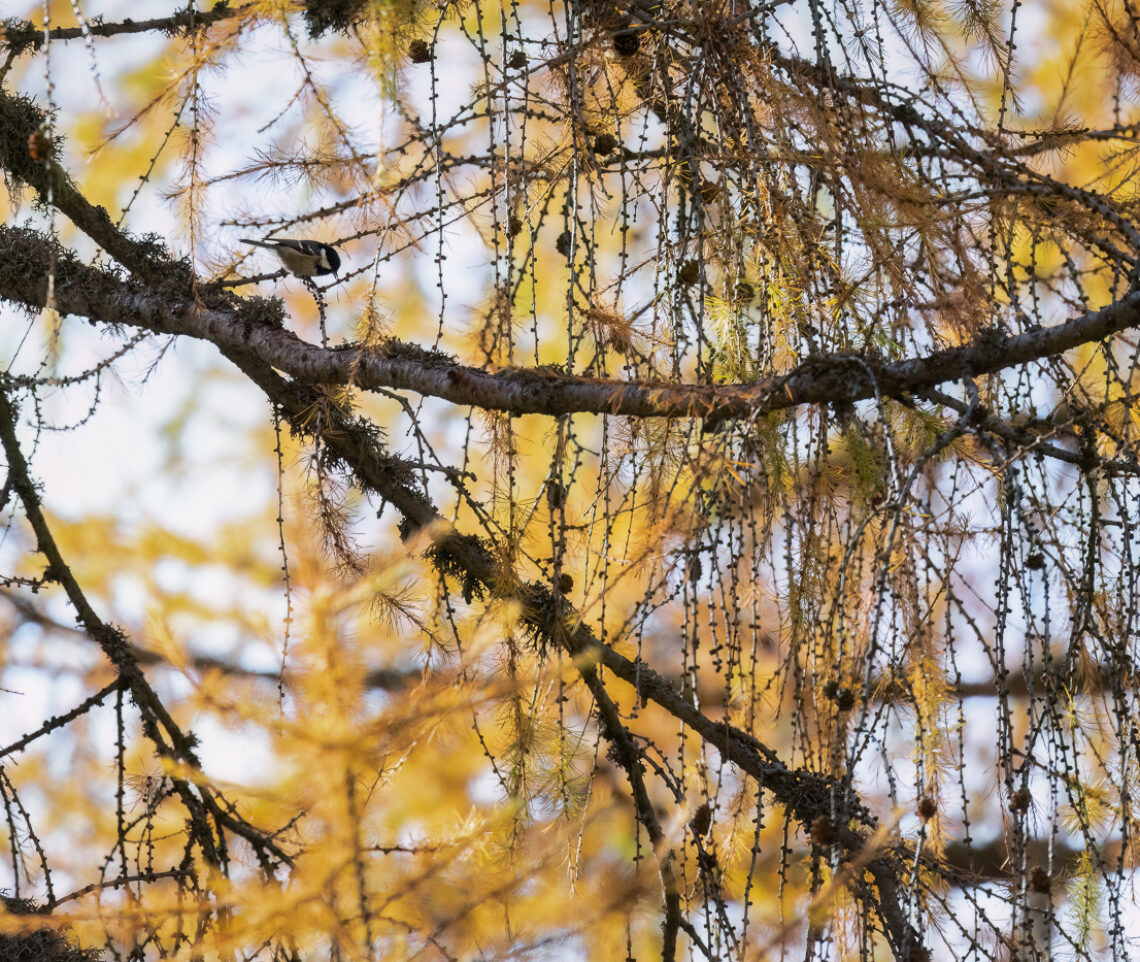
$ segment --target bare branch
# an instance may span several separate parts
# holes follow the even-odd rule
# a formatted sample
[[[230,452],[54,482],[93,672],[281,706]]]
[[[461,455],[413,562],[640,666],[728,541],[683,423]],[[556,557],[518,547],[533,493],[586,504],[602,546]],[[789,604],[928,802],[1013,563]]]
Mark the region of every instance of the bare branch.
[[[247,5],[231,7],[228,0],[217,0],[210,10],[200,11],[191,6],[169,16],[137,21],[128,18],[118,22],[106,23],[94,18],[88,25],[88,31],[91,36],[106,37],[155,31],[167,35],[183,34],[193,30],[205,29],[222,20],[242,16],[250,9]],[[9,24],[0,35],[0,45],[7,46],[17,54],[39,49],[45,42],[45,31],[28,21]],[[63,27],[51,29],[48,34],[51,41],[66,41],[84,38],[83,27]]]

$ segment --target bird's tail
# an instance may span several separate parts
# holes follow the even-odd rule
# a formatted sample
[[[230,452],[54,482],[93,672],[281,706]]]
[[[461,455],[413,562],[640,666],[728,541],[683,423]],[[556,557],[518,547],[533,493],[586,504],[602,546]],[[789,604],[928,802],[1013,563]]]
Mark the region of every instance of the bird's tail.
[[[245,238],[243,238],[239,241],[246,244],[270,249],[274,249],[276,246],[275,244],[257,240]]]

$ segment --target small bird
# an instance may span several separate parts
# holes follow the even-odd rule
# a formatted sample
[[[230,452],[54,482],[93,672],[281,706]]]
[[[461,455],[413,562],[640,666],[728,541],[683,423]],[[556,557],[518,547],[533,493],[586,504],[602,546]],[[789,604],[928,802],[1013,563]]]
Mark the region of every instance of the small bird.
[[[336,275],[341,264],[340,256],[332,246],[318,241],[278,238],[261,241],[242,238],[242,243],[269,249],[275,252],[284,266],[294,275],[301,278],[330,274]]]

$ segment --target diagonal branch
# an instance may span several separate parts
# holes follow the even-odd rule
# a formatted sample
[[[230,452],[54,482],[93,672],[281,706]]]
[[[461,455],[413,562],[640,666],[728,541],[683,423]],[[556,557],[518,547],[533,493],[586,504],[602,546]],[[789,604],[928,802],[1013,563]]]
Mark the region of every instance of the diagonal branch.
[[[581,661],[584,680],[590,665],[599,662],[680,720],[775,795],[805,828],[819,815],[838,809],[870,829],[874,817],[850,797],[842,781],[787,768],[773,751],[751,735],[731,725],[710,720],[640,661],[631,661],[598,641],[565,600],[541,585],[519,585],[513,571],[503,569],[491,550],[474,538],[459,534],[442,518],[414,481],[414,471],[381,449],[371,428],[331,408],[321,443],[351,469],[358,484],[395,507],[403,515],[405,538],[424,532],[434,540],[436,561],[499,596],[522,601],[524,623],[545,643],[560,645]],[[318,396],[314,387],[285,379],[266,358],[275,356],[271,345],[301,346],[304,351],[315,350],[273,324],[265,301],[204,306],[186,292],[179,301],[174,284],[161,296],[138,282],[117,277],[80,264],[63,251],[57,262],[56,298],[60,309],[111,323],[128,323],[165,333],[183,333],[210,340],[268,396],[299,434],[309,434],[307,416]],[[29,230],[0,229],[0,250],[12,254],[0,279],[0,294],[30,306],[42,304],[47,292],[41,253],[45,241]],[[895,878],[904,875],[906,861],[881,855],[867,863],[879,893],[873,899],[894,947],[919,946],[922,939],[908,923]],[[843,845],[855,858],[868,836],[850,829],[840,837]],[[616,729],[606,723],[606,731],[618,738]],[[124,657],[115,645],[112,650],[117,659]],[[142,679],[136,666],[132,678]]]
[[[491,551],[475,539],[458,534],[414,484],[412,470],[380,448],[370,427],[334,411],[322,437],[324,446],[352,470],[359,485],[393,505],[405,519],[405,537],[429,532],[435,544],[436,557],[496,595],[522,601],[524,623],[546,642],[564,646],[584,668],[598,662],[685,723],[776,796],[804,827],[819,815],[836,809],[835,799],[844,800],[850,815],[869,827],[875,822],[868,812],[850,799],[841,781],[786,768],[772,750],[741,729],[706,718],[643,663],[631,661],[600,642],[564,600],[538,585],[519,585],[513,571],[504,570]],[[280,408],[297,433],[308,433],[306,417],[317,397],[312,387],[287,380],[262,356],[265,343],[302,342],[256,316],[265,304],[218,305],[209,309],[186,295],[181,302],[170,292],[162,298],[137,282],[119,279],[62,256],[57,261],[56,297],[61,309],[110,322],[129,322],[167,333],[187,333],[210,340]],[[46,243],[31,231],[0,228],[0,250],[24,254],[7,261],[22,282],[0,276],[0,293],[29,305],[42,303],[47,291],[41,260],[28,256],[28,245]],[[892,903],[892,878],[902,872],[904,864],[881,856],[868,863],[868,869],[879,881],[877,905],[894,945],[919,945],[921,940],[906,921],[902,905]],[[853,854],[860,851],[866,836],[851,830],[844,844]],[[3,290],[5,280],[17,290]],[[663,875],[668,899],[668,875]],[[611,735],[619,730],[605,725]],[[565,626],[577,623],[572,633]]]
[[[142,717],[144,730],[161,757],[201,774],[201,764],[195,751],[196,738],[179,727],[140,669],[121,630],[103,621],[89,602],[62,555],[41,509],[39,493],[32,479],[16,433],[16,410],[5,391],[0,390],[0,443],[6,455],[11,485],[23,504],[25,514],[36,538],[36,549],[48,562],[45,578],[59,583],[77,614],[77,619],[89,637],[97,643],[118,672],[121,683],[127,687]],[[225,861],[224,842],[215,838],[210,826],[211,820],[249,842],[267,870],[271,870],[273,861],[290,862],[289,856],[267,836],[220,805],[205,784],[196,785],[178,775],[171,775],[173,781],[190,818],[193,835],[210,864],[220,865]]]
[[[47,297],[46,263],[56,256],[56,302],[61,310],[96,320],[210,340],[278,406],[298,434],[312,434],[305,419],[318,395],[314,382],[409,388],[464,403],[523,413],[611,412],[630,415],[747,417],[800,404],[904,393],[967,373],[977,375],[1103,337],[1136,322],[1138,295],[1067,325],[1008,338],[994,337],[970,346],[896,364],[853,356],[814,357],[791,374],[756,384],[719,387],[593,381],[532,372],[489,374],[407,346],[390,343],[385,353],[364,353],[358,347],[323,351],[282,330],[280,303],[253,299],[241,301],[197,285],[187,265],[171,262],[161,249],[119,232],[101,209],[91,207],[58,169],[26,162],[15,173],[41,191],[52,185],[59,208],[134,274],[130,280],[86,266],[30,230],[0,229],[0,294],[31,307],[42,307]],[[371,426],[331,408],[321,443],[349,469],[362,488],[378,495],[403,514],[403,535],[428,534],[438,566],[497,596],[520,601],[523,622],[542,645],[558,645],[574,656],[587,686],[605,691],[594,667],[600,664],[677,718],[775,796],[805,829],[820,815],[840,813],[837,840],[848,860],[863,859],[874,886],[852,883],[854,894],[877,911],[897,959],[906,960],[921,953],[921,937],[909,920],[900,881],[910,874],[904,849],[868,847],[876,822],[845,781],[786,767],[774,751],[743,729],[707,718],[651,670],[600,643],[563,597],[540,584],[522,584],[489,547],[452,529],[415,483],[412,470],[382,449]],[[604,732],[613,743],[643,809],[638,756],[610,699],[597,701]],[[118,664],[124,660],[122,636],[84,622]],[[684,924],[669,906],[668,852],[661,852],[668,935]],[[31,516],[39,511],[30,482],[17,489]],[[146,684],[136,664],[124,663],[133,691]],[[216,801],[203,789],[201,801],[220,822]],[[8,110],[14,101],[0,98],[0,110]]]
[[[100,704],[108,695],[125,688],[124,678],[120,676],[97,692],[90,696],[74,708],[58,716],[49,719],[37,730],[0,749],[0,759],[24,749],[38,739],[66,725],[85,714],[92,708]]]

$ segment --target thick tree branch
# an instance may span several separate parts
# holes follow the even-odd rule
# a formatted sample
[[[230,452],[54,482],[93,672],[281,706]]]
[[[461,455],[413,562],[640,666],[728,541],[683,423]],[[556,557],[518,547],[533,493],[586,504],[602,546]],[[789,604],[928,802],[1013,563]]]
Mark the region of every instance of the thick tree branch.
[[[381,450],[369,428],[333,411],[321,442],[350,468],[361,487],[378,495],[402,513],[407,537],[422,531],[432,537],[438,557],[499,597],[515,597],[523,602],[525,622],[544,639],[563,646],[586,666],[598,661],[690,727],[784,803],[805,828],[818,815],[837,810],[871,828],[875,819],[848,795],[842,781],[788,769],[770,749],[745,731],[706,718],[643,663],[631,661],[597,640],[564,600],[540,586],[518,584],[513,571],[503,570],[490,551],[477,540],[456,533],[413,482],[413,471]],[[301,431],[317,395],[306,385],[289,382],[261,354],[265,341],[301,343],[292,335],[256,319],[256,310],[248,304],[207,308],[191,300],[160,299],[135,282],[117,280],[62,256],[59,261],[56,294],[62,309],[90,316],[132,322],[166,333],[186,333],[209,339],[278,405],[295,429]],[[922,940],[907,922],[901,904],[892,904],[893,878],[903,873],[905,863],[877,856],[866,865],[877,881],[879,910],[894,946],[918,946]],[[43,277],[18,283],[18,291],[0,291],[31,306],[46,295]],[[0,228],[0,251],[36,240],[32,232]],[[848,830],[843,843],[853,856],[861,851],[866,835]],[[25,257],[14,262],[26,271],[37,265]],[[570,633],[565,625],[578,624]]]
[[[838,809],[870,828],[874,818],[848,796],[842,782],[786,768],[773,751],[743,730],[709,720],[647,667],[599,643],[583,622],[570,634],[564,627],[577,621],[570,606],[540,586],[517,585],[513,572],[502,570],[490,551],[474,539],[457,534],[413,483],[413,471],[382,451],[368,428],[332,411],[333,421],[322,436],[323,445],[351,468],[358,483],[394,506],[406,520],[405,533],[430,532],[438,554],[496,595],[522,599],[525,622],[544,638],[564,646],[587,666],[596,660],[686,724],[776,796],[805,827],[817,816]],[[265,358],[275,356],[269,346],[300,345],[303,351],[318,351],[265,320],[268,307],[259,301],[205,306],[173,285],[160,297],[146,286],[87,267],[60,251],[57,260],[56,298],[59,307],[66,312],[140,326],[157,332],[188,334],[210,340],[277,404],[298,431],[318,397],[310,387],[285,380]],[[30,306],[42,306],[46,293],[44,240],[29,230],[0,227],[0,251],[11,255],[0,275],[0,295]],[[903,873],[905,863],[879,856],[866,865],[878,885],[877,905],[894,947],[920,946],[920,938],[907,922],[892,879]],[[855,857],[861,850],[866,834],[850,830],[843,835],[845,848]]]
[[[130,281],[85,266],[28,230],[1,229],[0,295],[34,308],[45,304],[48,262],[56,261],[56,305],[65,312],[167,334],[183,334],[211,341],[267,394],[299,433],[306,432],[306,415],[320,396],[310,384],[353,383],[362,388],[403,388],[469,405],[521,414],[612,413],[646,417],[748,418],[805,403],[847,402],[875,396],[904,395],[949,380],[988,373],[1056,354],[1135,325],[1140,317],[1140,294],[1060,326],[1009,337],[989,336],[974,344],[899,363],[846,354],[812,358],[789,374],[750,385],[718,387],[596,381],[536,372],[487,373],[393,342],[382,352],[365,353],[353,346],[328,351],[304,343],[281,327],[278,305],[253,299],[242,302],[195,284],[188,266],[172,263],[157,246],[136,241],[116,230],[103,210],[91,207],[58,169],[0,156],[0,162],[45,195],[50,186],[58,207],[135,275]],[[361,487],[382,497],[403,515],[405,534],[428,533],[439,566],[498,596],[522,601],[524,622],[543,643],[560,645],[578,660],[587,685],[599,663],[688,726],[771,792],[805,829],[820,815],[838,816],[837,838],[847,860],[864,859],[874,891],[853,882],[856,895],[874,903],[897,959],[919,958],[922,938],[908,920],[901,884],[910,872],[904,847],[866,852],[876,821],[842,780],[787,768],[770,748],[736,726],[707,718],[647,667],[600,643],[561,596],[540,585],[521,584],[488,547],[451,529],[415,484],[411,470],[381,449],[371,428],[331,409],[322,444],[350,470]],[[621,722],[602,715],[605,729],[622,756]],[[623,761],[637,791],[636,756],[626,752]]]
[[[193,273],[187,264],[171,259],[162,244],[155,238],[140,240],[118,229],[105,209],[91,204],[77,189],[65,170],[52,160],[34,160],[28,152],[28,138],[44,121],[44,115],[30,99],[9,94],[0,88],[0,128],[6,132],[0,139],[0,168],[35,190],[42,204],[51,203],[106,252],[140,279],[151,283],[155,289],[188,290],[194,280]],[[43,277],[51,260],[44,260],[38,267],[38,273]]]
[[[103,208],[90,205],[58,166],[35,162],[20,149],[22,132],[35,130],[42,116],[32,103],[0,92],[0,116],[20,133],[14,138],[0,138],[0,165],[47,197],[51,186],[55,205],[89,236],[149,287],[123,299],[120,288],[102,292],[89,273],[79,285],[60,275],[56,285],[57,306],[66,313],[112,320],[166,334],[183,334],[211,340],[226,352],[249,352],[301,383],[352,384],[363,390],[403,389],[465,405],[516,414],[604,413],[637,417],[701,417],[716,421],[751,418],[804,404],[843,403],[875,397],[896,397],[923,392],[945,382],[988,374],[1053,356],[1140,325],[1140,291],[1134,291],[1114,304],[1055,326],[1006,337],[995,332],[967,346],[936,351],[924,357],[891,362],[873,355],[836,354],[811,357],[787,375],[762,379],[754,384],[706,385],[602,380],[523,370],[487,372],[394,340],[376,352],[349,345],[331,351],[309,344],[272,324],[248,323],[264,317],[264,301],[242,304],[240,317],[233,313],[238,304],[228,293],[202,286],[191,304],[181,296],[194,285],[190,266],[173,260],[152,241],[138,241],[116,228]],[[50,247],[35,250],[34,234],[4,232],[0,245],[18,244],[23,250],[0,262],[0,294],[30,306],[42,306],[46,296],[46,265],[52,261]],[[71,263],[72,273],[83,273],[78,264]],[[170,292],[174,297],[156,297],[158,291]]]
[[[115,228],[105,211],[88,204],[60,168],[23,156],[24,133],[41,122],[35,107],[0,93],[0,121],[18,133],[0,145],[0,165],[39,192],[132,273],[130,278],[83,265],[62,248],[30,231],[0,227],[0,296],[34,309],[48,301],[48,263],[54,283],[54,305],[69,314],[167,335],[179,334],[210,341],[260,388],[302,437],[317,434],[309,417],[330,384],[351,384],[365,390],[408,390],[485,410],[552,416],[581,413],[745,421],[805,404],[847,403],[872,397],[921,398],[964,411],[966,406],[936,391],[939,384],[1032,364],[1140,325],[1140,292],[1054,327],[1008,336],[986,332],[973,343],[898,362],[873,353],[811,356],[790,373],[749,384],[707,385],[593,380],[544,371],[486,371],[394,341],[371,351],[354,344],[331,350],[310,345],[283,329],[279,302],[235,299],[218,285],[200,284],[188,265],[173,260],[158,244],[137,240]],[[614,674],[719,750],[723,758],[766,788],[804,829],[825,815],[836,820],[834,842],[845,866],[839,874],[860,901],[877,912],[896,958],[905,962],[926,958],[912,908],[915,851],[900,843],[886,843],[873,815],[854,793],[850,780],[789,768],[772,748],[728,720],[713,721],[639,659],[631,659],[600,641],[561,594],[542,584],[522,583],[502,553],[448,525],[418,485],[410,465],[385,453],[374,426],[325,404],[319,436],[322,450],[364,489],[394,506],[404,518],[403,534],[430,537],[436,567],[473,590],[520,602],[523,622],[539,645],[568,651],[593,698],[600,728],[629,777],[638,819],[646,828],[659,860],[665,896],[665,957],[672,958],[679,928],[693,932],[683,915],[671,861],[641,768],[644,757],[614,701],[604,673]],[[1090,233],[1105,232],[1103,243],[1140,246],[1140,235],[1112,204],[1094,194],[1053,181],[985,149],[986,135],[920,116],[911,102],[900,103],[889,88],[839,76],[824,67],[781,58],[773,50],[770,62],[795,81],[798,73],[820,88],[877,110],[876,130],[902,124],[935,152],[981,182],[980,192],[1035,193],[1066,197],[1096,215]],[[14,388],[36,382],[0,375],[0,439],[17,466],[12,476],[54,580],[62,581],[87,631],[102,644],[139,700],[136,684],[146,685],[138,661],[115,628],[98,623],[51,541],[15,435]],[[1082,467],[1107,466],[1088,450],[1077,453],[972,407],[970,425],[995,435],[1021,453],[1031,449]],[[672,127],[672,139],[695,182],[703,142],[700,124],[646,82],[639,89],[648,105]],[[192,737],[176,731],[141,690],[160,751],[195,765]],[[207,15],[187,13],[145,24],[93,25],[94,35],[196,27],[208,16],[234,16],[223,1]],[[654,2],[634,0],[631,18],[667,33],[668,23]],[[193,784],[187,807],[203,823],[196,791],[220,826],[228,816],[203,787]],[[1140,473],[1136,462],[1117,461],[1115,471]],[[37,47],[36,36],[18,33],[16,42]],[[783,0],[752,8],[767,14]],[[61,41],[85,32],[54,31]],[[610,5],[589,3],[601,18]]]
[[[142,33],[153,31],[168,35],[206,28],[223,19],[241,16],[248,10],[248,6],[230,7],[228,0],[218,0],[209,11],[196,10],[191,2],[185,9],[166,17],[137,21],[128,18],[118,22],[105,23],[96,18],[89,22],[85,31],[83,27],[63,27],[51,29],[49,35],[51,41],[66,41],[82,38],[86,35],[100,37]],[[0,35],[0,44],[8,47],[19,55],[30,49],[37,50],[45,43],[45,31],[29,21],[10,23]]]
[[[830,403],[927,393],[938,383],[986,373],[1060,354],[1084,343],[1095,342],[1140,324],[1140,291],[1112,305],[1057,326],[1008,337],[985,338],[970,346],[944,350],[918,359],[890,363],[846,354],[811,358],[790,374],[749,385],[699,385],[636,383],[579,378],[540,371],[487,372],[397,341],[371,353],[353,345],[327,349],[306,342],[281,327],[277,303],[254,299],[238,301],[216,293],[206,302],[181,295],[172,283],[161,293],[80,264],[33,232],[0,227],[0,296],[31,308],[42,308],[46,299],[48,263],[56,256],[55,304],[62,312],[165,334],[180,334],[211,341],[228,356],[248,357],[292,376],[295,384],[350,384],[363,389],[405,389],[469,406],[520,414],[606,413],[635,417],[705,417],[713,420],[746,419],[808,403]],[[1084,464],[1088,457],[1039,440],[1033,432],[1012,428],[987,414],[978,425],[1005,438],[1073,463]],[[1140,468],[1126,461],[1105,462],[1114,471],[1136,473]],[[170,275],[166,265],[140,272]],[[930,395],[947,404],[947,395]]]
[[[865,826],[863,831],[843,829],[838,837],[849,857],[858,859],[875,823],[869,813],[848,796],[842,782],[785,767],[774,752],[743,730],[707,718],[644,663],[629,660],[610,647],[601,645],[566,603],[542,587],[515,585],[513,573],[501,570],[490,552],[477,541],[456,534],[412,482],[412,474],[403,464],[380,451],[366,429],[346,419],[324,435],[324,444],[350,466],[359,483],[393,505],[407,520],[406,532],[430,531],[438,549],[476,582],[499,595],[512,595],[524,601],[524,618],[540,636],[564,646],[587,666],[596,660],[718,748],[725,758],[753,777],[785,805],[805,829],[819,816],[837,810]],[[288,333],[242,314],[264,310],[264,305],[220,305],[213,310],[191,302],[160,302],[152,292],[115,278],[93,277],[94,270],[62,258],[56,292],[63,307],[72,295],[87,307],[78,313],[145,320],[150,329],[171,333],[186,333],[210,339],[297,424],[315,399],[306,385],[288,382],[265,360],[266,344],[320,353]],[[875,893],[864,893],[874,900],[898,958],[905,959],[918,952],[922,940],[906,919],[897,880],[905,875],[911,859],[905,846],[870,858],[865,866],[875,883]],[[27,232],[0,231],[0,250],[7,240],[27,242]],[[429,367],[440,362],[432,356],[419,362]],[[119,289],[106,290],[107,280]],[[578,624],[570,633],[567,624]]]

